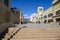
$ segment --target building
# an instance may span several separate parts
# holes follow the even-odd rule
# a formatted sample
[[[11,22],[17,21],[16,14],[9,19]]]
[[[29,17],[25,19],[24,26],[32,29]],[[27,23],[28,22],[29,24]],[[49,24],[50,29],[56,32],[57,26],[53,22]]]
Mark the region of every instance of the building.
[[[32,16],[31,14],[31,17],[29,21],[33,23],[37,23],[38,19],[37,21],[37,14],[35,12]]]
[[[43,21],[43,7],[38,7],[37,11],[38,9],[38,15],[37,13],[38,17],[38,22],[42,23]]]
[[[21,10],[20,11],[20,24],[23,24],[24,22],[24,17]]]
[[[36,23],[37,21],[37,15],[33,15],[32,20],[33,23]]]
[[[15,27],[12,25],[17,24],[19,24],[20,18],[20,14],[19,16],[20,12],[21,11],[16,11],[16,13],[14,12],[15,11],[10,8],[11,2],[11,0],[0,0],[0,39],[1,40],[1,38],[3,38],[5,34],[10,30],[7,29],[11,26]]]
[[[52,8],[53,14],[53,24],[55,24],[60,25],[60,0],[54,0],[52,4]]]
[[[14,24],[15,22],[16,20],[16,23],[19,19],[19,18],[18,14],[12,11],[10,7],[11,3],[11,0],[0,0],[0,21],[3,21],[0,23],[4,22],[2,23],[7,23]]]
[[[24,19],[24,24],[26,24],[30,22],[30,19]]]
[[[45,10],[43,15],[44,17],[43,16],[44,20],[43,18],[45,24],[46,23],[49,24],[47,23],[52,24],[60,25],[60,1],[58,0],[53,0],[52,4],[51,8],[50,6],[47,10]]]
[[[2,22],[9,22],[10,20],[10,12],[9,14],[10,8],[10,0],[0,0],[0,20],[2,20]]]
[[[52,16],[53,18],[52,7],[50,7],[46,10],[45,10],[43,15],[44,17],[43,16],[44,20],[44,23],[47,23],[52,24],[53,23],[53,19]]]
[[[16,8],[11,8],[11,10],[15,13],[13,14],[17,14],[16,15],[14,19],[14,23],[16,24],[19,24],[20,22],[20,10]],[[17,16],[18,16],[18,17],[17,18]]]

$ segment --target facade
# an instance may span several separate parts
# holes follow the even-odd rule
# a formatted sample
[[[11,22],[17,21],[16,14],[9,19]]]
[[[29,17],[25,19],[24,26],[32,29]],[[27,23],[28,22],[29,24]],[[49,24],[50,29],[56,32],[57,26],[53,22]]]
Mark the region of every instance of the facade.
[[[38,17],[37,19],[37,14],[33,14],[32,16],[31,14],[31,17],[29,21],[33,23],[37,23],[38,19],[37,21]]]
[[[42,23],[43,21],[43,7],[38,7],[38,15],[37,13],[38,17],[38,22]]]
[[[5,34],[9,31],[8,28],[11,27],[15,27],[14,24],[19,24],[20,22],[20,11],[18,10],[14,10],[16,9],[10,8],[10,6],[11,0],[0,0],[0,40],[2,40],[3,37],[4,39]]]
[[[24,22],[24,17],[21,10],[20,11],[20,24],[23,24]]]
[[[45,11],[44,12],[44,16],[43,14],[44,18],[43,16],[44,20],[44,23],[48,23],[52,24],[53,23],[53,19],[52,16],[53,18],[52,7],[50,7]]]
[[[32,18],[32,22],[35,23],[37,22],[37,16],[35,14]]]
[[[44,17],[43,16],[44,23],[45,23],[49,24],[47,23],[52,24],[60,25],[60,1],[58,0],[54,0],[51,7],[50,7],[46,10],[45,10],[43,15]]]
[[[8,16],[10,16],[9,12],[10,10],[10,6],[9,8],[10,4],[10,0],[6,2],[5,0],[0,0],[0,20],[2,20],[4,22],[9,22],[10,21],[10,17]],[[9,3],[8,4],[8,2],[9,2]]]
[[[60,0],[54,0],[52,4],[52,8],[53,14],[53,23],[59,25],[60,25]]]
[[[10,23],[15,24],[13,23],[18,22],[19,18],[18,14],[14,14],[16,13],[12,11],[10,7],[11,3],[11,0],[0,0],[0,20],[2,24],[2,22],[5,23]]]
[[[14,19],[14,23],[16,24],[19,24],[20,22],[20,10],[16,8],[11,8],[11,10],[15,13],[13,14],[17,14],[16,15]],[[12,16],[11,15],[11,17],[12,17]]]

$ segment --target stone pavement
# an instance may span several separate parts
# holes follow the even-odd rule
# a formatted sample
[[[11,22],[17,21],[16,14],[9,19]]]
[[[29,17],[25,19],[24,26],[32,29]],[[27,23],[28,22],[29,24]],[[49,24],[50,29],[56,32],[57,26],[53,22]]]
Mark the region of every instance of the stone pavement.
[[[10,39],[13,40],[60,40],[60,28],[20,28],[22,29],[18,31],[13,37],[13,38]]]
[[[48,24],[31,24],[27,23],[29,24],[21,24],[23,25],[20,24],[16,27],[20,27],[21,29],[21,27],[32,28],[53,28],[60,27],[60,25]]]

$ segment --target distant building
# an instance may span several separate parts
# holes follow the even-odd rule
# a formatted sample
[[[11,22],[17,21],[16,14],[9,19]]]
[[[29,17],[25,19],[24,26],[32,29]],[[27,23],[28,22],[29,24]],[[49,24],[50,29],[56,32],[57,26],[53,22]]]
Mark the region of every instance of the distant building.
[[[31,22],[32,21],[28,21],[31,19],[24,19],[24,24]]]
[[[38,17],[38,22],[42,23],[43,21],[43,7],[38,7],[37,12],[38,10],[38,15],[37,13]]]
[[[31,17],[29,21],[33,23],[36,23],[37,21],[37,14],[33,13],[35,14],[31,15]]]
[[[20,24],[23,24],[24,22],[24,17],[21,10],[20,11]]]
[[[37,15],[33,15],[32,20],[33,23],[36,23],[37,21]]]
[[[37,9],[38,13],[39,17],[43,12],[43,7],[38,7],[38,11]]]

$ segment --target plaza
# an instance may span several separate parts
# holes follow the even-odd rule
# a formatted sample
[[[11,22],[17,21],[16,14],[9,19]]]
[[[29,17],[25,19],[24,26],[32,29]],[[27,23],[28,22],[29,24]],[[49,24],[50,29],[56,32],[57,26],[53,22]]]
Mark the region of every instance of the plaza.
[[[22,4],[21,5],[23,5],[23,6],[19,6],[20,4],[18,5],[19,8],[17,8],[16,4],[15,4],[16,7],[10,7],[11,6],[11,0],[0,0],[0,40],[60,40],[60,31],[59,30],[60,30],[60,0],[54,0],[52,1],[52,4],[50,4],[49,8],[46,9],[46,10],[44,10],[44,7],[40,6],[37,7],[37,9],[35,10],[35,8],[34,8],[35,6],[33,7],[33,9],[31,7],[29,8],[29,6],[28,7],[24,8],[26,6],[27,6],[25,3],[24,5]],[[30,15],[29,11],[32,12],[33,11],[37,13],[31,15],[31,17],[29,16]],[[34,4],[34,5],[38,5],[38,4],[35,4],[33,3],[34,1],[32,1],[32,4],[30,3],[30,1],[29,1],[29,4],[26,2],[28,5],[30,4],[31,5],[33,6],[32,4]],[[42,4],[45,5],[46,8],[48,5]],[[23,8],[25,9],[23,13]],[[13,5],[16,1],[13,2]],[[21,10],[20,7],[23,7]],[[27,11],[26,13],[24,13],[25,11]],[[29,17],[32,19],[30,20]],[[32,9],[32,10],[29,10],[29,9]],[[26,13],[29,13],[26,15]],[[23,2],[24,3],[25,1]],[[40,2],[39,2],[40,5]],[[21,3],[23,3],[21,2]],[[26,10],[26,9],[28,9]],[[35,1],[36,1],[36,0]],[[43,1],[44,2],[44,1]],[[47,1],[48,2],[48,1]],[[17,2],[18,3],[18,2]],[[19,2],[20,3],[20,2]],[[46,3],[46,2],[45,2]],[[47,3],[48,4],[48,3]],[[35,11],[34,10],[35,10]],[[37,11],[37,12],[36,11]]]

